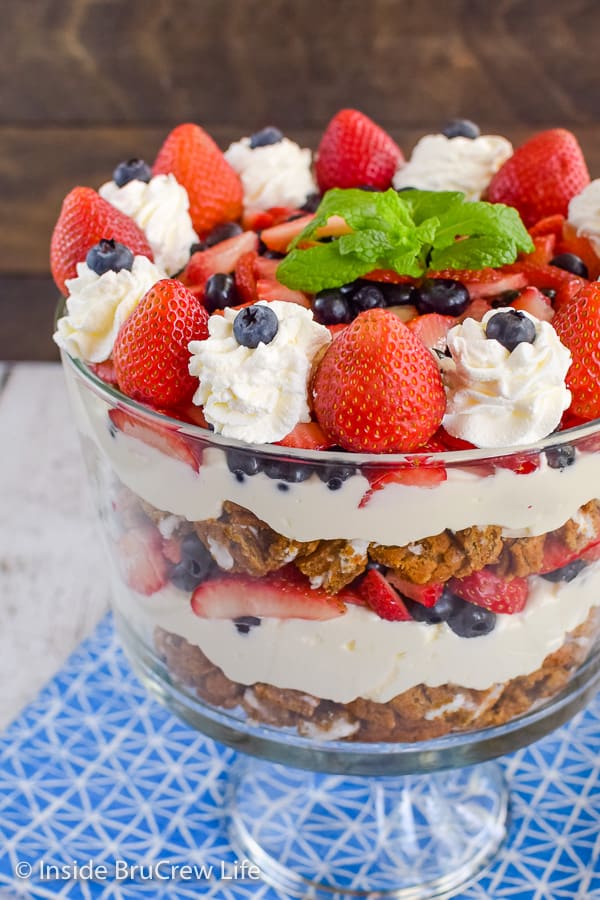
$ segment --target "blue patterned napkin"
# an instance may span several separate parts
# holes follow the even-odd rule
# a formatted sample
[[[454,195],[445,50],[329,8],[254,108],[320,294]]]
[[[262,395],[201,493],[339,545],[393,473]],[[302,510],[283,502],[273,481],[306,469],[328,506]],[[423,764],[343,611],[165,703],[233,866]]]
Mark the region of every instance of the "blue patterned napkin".
[[[122,899],[148,897],[197,898],[281,900],[281,895],[256,881],[233,879],[235,856],[227,840],[223,810],[227,771],[235,752],[196,734],[149,697],[133,675],[121,651],[109,616],[38,697],[0,738],[0,898]],[[509,840],[491,867],[460,895],[463,900],[600,900],[600,695],[585,712],[553,735],[503,760],[513,793]],[[92,881],[84,868],[78,879],[52,877],[39,879],[40,860],[46,866],[113,866],[116,859],[130,866],[159,860],[174,865],[203,865],[211,877],[198,881],[145,881],[141,878],[104,878],[101,868]]]

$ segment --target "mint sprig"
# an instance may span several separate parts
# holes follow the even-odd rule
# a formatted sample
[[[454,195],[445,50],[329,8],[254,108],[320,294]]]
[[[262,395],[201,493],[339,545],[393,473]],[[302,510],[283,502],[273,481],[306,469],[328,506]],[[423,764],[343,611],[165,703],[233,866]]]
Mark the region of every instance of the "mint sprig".
[[[516,210],[505,205],[466,201],[462,193],[409,190],[398,193],[391,189],[385,192],[370,192],[354,189],[333,189],[326,193],[312,221],[292,242],[290,251],[278,266],[277,279],[288,287],[313,293],[347,283],[375,269],[387,269],[415,278],[425,275],[428,270],[459,269],[476,270],[486,266],[495,267],[514,262],[519,252],[533,251],[533,243]],[[327,240],[317,235],[333,215],[341,217],[352,232]]]

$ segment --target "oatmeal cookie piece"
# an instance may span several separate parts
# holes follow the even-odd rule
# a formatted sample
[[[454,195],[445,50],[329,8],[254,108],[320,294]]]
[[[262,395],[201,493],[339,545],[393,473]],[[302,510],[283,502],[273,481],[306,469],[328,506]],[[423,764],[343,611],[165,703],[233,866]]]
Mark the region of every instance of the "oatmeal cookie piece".
[[[526,538],[505,539],[502,552],[496,565],[496,571],[499,576],[505,578],[524,577],[533,572],[539,572],[541,567],[544,554],[545,535]]]
[[[369,546],[369,554],[375,561],[394,569],[399,576],[417,584],[446,581],[451,577],[463,577],[488,565],[496,562],[502,550],[501,528],[497,526],[489,526],[485,528],[470,527],[456,532],[446,530],[440,534],[420,540],[403,547],[385,546],[373,543]]]
[[[211,519],[195,523],[194,527],[197,535],[219,566],[233,573],[243,572],[256,577],[264,575],[281,567],[302,555],[312,552],[316,547],[319,541],[301,542],[291,540],[279,534],[248,510],[227,500],[223,505],[223,511],[219,519]]]
[[[321,587],[332,593],[337,593],[365,570],[368,561],[366,541],[362,543],[343,540],[321,540],[313,551],[296,559],[295,564],[302,573],[309,577],[313,586]]]
[[[230,680],[204,654],[199,648],[188,643],[184,638],[157,627],[154,637],[155,646],[159,655],[171,673],[183,683],[195,689],[198,696],[212,704],[228,708],[233,708],[238,705],[245,687]]]

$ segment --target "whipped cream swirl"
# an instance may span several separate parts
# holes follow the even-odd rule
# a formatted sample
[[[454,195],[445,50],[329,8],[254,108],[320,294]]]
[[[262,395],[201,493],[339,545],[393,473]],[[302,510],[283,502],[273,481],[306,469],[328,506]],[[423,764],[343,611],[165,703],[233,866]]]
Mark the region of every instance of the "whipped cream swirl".
[[[394,188],[412,187],[423,190],[463,192],[468,200],[479,200],[494,175],[513,152],[512,144],[502,136],[488,135],[472,139],[461,137],[447,138],[443,133],[423,136],[413,149],[410,160],[399,168],[393,179]]]
[[[567,221],[576,229],[577,234],[587,238],[590,242],[595,252],[600,256],[600,179],[595,179],[588,184],[581,193],[572,198],[569,204]]]
[[[66,281],[68,296],[66,302],[67,314],[59,319],[53,340],[72,356],[93,363],[103,362],[110,357],[117,334],[121,325],[132,312],[149,289],[165,275],[145,256],[135,256],[131,271],[123,269],[118,272],[110,270],[99,276],[84,263],[77,264],[77,277]]]
[[[172,174],[154,176],[148,183],[138,180],[133,180],[120,187],[113,181],[106,182],[99,189],[100,196],[124,213],[132,218],[144,232],[152,249],[157,266],[168,275],[175,275],[185,266],[189,258],[191,246],[199,240],[194,230],[189,212],[189,199],[186,189],[178,183]]]
[[[251,443],[267,443],[281,440],[300,422],[307,422],[311,419],[308,403],[308,383],[313,361],[319,350],[329,344],[331,336],[327,328],[315,322],[311,311],[291,302],[273,301],[268,304],[278,318],[278,330],[273,340],[266,344],[261,342],[254,350],[239,344],[233,333],[233,323],[238,311],[226,308],[223,315],[212,315],[208,321],[209,336],[205,341],[190,341],[189,350],[192,355],[189,366],[190,374],[201,380],[193,399],[195,404],[203,406],[206,419],[219,434]]]
[[[442,424],[450,434],[483,448],[517,446],[536,442],[548,435],[558,426],[563,412],[570,405],[571,395],[565,384],[565,377],[571,362],[571,353],[560,341],[551,324],[524,313],[535,324],[536,334],[533,343],[521,342],[511,352],[496,340],[486,338],[486,325],[492,317],[504,309],[489,310],[480,323],[469,317],[448,332],[447,340],[452,359],[441,359],[442,373],[447,395],[447,409]]]
[[[244,189],[244,204],[246,208],[266,209],[277,206],[298,207],[302,206],[310,194],[316,192],[317,188],[311,172],[311,151],[286,138],[274,144],[250,148],[250,138],[246,137],[237,142],[232,143],[225,153],[225,158],[239,175]]]

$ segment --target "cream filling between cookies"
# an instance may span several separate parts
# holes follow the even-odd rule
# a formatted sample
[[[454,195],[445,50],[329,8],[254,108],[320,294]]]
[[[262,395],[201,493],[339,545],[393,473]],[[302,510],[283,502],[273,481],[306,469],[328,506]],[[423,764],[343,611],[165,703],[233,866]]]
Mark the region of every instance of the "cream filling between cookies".
[[[524,612],[515,615],[498,615],[495,629],[488,635],[470,639],[458,637],[446,624],[428,625],[415,622],[388,622],[363,607],[349,605],[345,615],[325,621],[265,618],[247,634],[239,634],[231,620],[210,620],[197,617],[192,611],[188,595],[171,586],[150,597],[134,594],[115,578],[115,603],[120,613],[150,644],[155,626],[177,634],[196,646],[233,681],[249,685],[260,681],[284,689],[294,689],[343,704],[360,697],[383,703],[421,683],[434,687],[449,683],[479,691],[539,669],[547,655],[559,649],[568,633],[584,622],[592,606],[600,604],[600,561],[588,566],[570,583],[552,583],[538,577],[530,577],[530,594]]]

